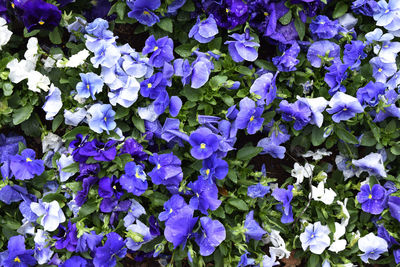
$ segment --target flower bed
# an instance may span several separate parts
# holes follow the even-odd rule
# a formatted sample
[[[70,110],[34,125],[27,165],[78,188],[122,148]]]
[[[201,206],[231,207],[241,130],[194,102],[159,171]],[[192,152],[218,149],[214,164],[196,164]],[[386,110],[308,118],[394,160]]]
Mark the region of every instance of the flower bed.
[[[340,1],[318,0],[166,0],[90,1],[76,0],[2,0],[0,4],[0,167],[2,179],[0,183],[0,266],[138,266],[144,262],[168,266],[364,266],[369,263],[395,267],[400,261],[400,189],[399,171],[400,139],[399,76],[397,55],[400,51],[400,0],[372,0]]]

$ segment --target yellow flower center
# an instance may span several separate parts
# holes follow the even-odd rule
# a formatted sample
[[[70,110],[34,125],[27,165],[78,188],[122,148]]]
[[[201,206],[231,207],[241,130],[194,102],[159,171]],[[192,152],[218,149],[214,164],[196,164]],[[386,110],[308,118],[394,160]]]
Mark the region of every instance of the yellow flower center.
[[[88,83],[86,87],[88,88],[86,89],[90,89],[90,85]]]
[[[106,122],[107,121],[107,117],[104,117],[104,121]]]
[[[230,11],[227,7],[225,11],[227,12],[225,13],[229,13],[229,11]]]
[[[14,262],[16,262],[20,263],[22,261],[18,258],[20,257],[15,257]]]
[[[12,8],[15,8],[15,4],[13,3],[11,3]]]
[[[156,51],[158,48],[158,46],[155,46],[153,51]]]
[[[347,111],[347,108],[343,108],[343,111]]]
[[[370,194],[369,193],[368,199],[372,199],[372,195]]]
[[[26,162],[32,162],[32,159],[28,158],[26,158]]]
[[[380,69],[379,67],[378,72],[382,72],[383,71],[381,67]]]
[[[311,238],[314,238],[315,235],[313,234],[312,233]]]
[[[150,88],[152,87],[152,84],[150,83],[148,83],[147,87]]]
[[[139,172],[136,172],[135,176],[137,177],[135,178],[140,178],[140,176]]]
[[[254,120],[254,116],[251,116],[250,118],[250,122]]]
[[[169,213],[172,213],[173,211],[172,207],[171,209],[170,207]]]
[[[39,25],[43,25],[45,22],[41,20],[37,23],[39,23]]]
[[[201,143],[200,146],[201,149],[205,149],[206,148],[206,144],[205,143]]]
[[[269,16],[269,13],[268,12],[264,12],[264,16]]]
[[[385,13],[389,13],[389,9],[385,10],[384,14]]]
[[[157,169],[160,169],[161,167],[161,165],[159,164],[157,164]]]
[[[144,16],[145,15],[149,15],[150,13],[147,11],[143,11]]]
[[[210,169],[208,169],[205,171],[206,175],[209,175],[210,173]]]

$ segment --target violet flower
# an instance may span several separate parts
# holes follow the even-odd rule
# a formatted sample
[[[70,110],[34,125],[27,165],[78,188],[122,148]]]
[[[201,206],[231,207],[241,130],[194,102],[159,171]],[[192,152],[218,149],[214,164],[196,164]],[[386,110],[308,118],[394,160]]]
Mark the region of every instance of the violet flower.
[[[164,203],[164,211],[159,214],[158,219],[161,221],[166,221],[170,218],[179,213],[181,209],[187,208],[191,209],[186,203],[183,197],[177,194],[174,194],[169,200]]]
[[[254,220],[254,210],[251,210],[246,216],[246,218],[244,223],[245,235],[247,244],[250,240],[251,239],[257,240],[261,240],[264,234],[265,235],[267,233],[258,223],[258,222]]]
[[[174,245],[174,249],[180,245],[184,248],[189,237],[191,236],[193,228],[197,221],[199,217],[193,217],[193,209],[182,209],[179,213],[175,215],[168,219],[165,225],[164,235],[167,241],[171,242]]]
[[[388,200],[388,204],[390,213],[391,216],[400,222],[400,197],[396,196],[389,196]]]
[[[203,160],[203,166],[200,172],[202,178],[210,183],[214,183],[215,179],[219,179],[220,180],[225,178],[228,173],[229,169],[228,163],[222,159],[218,158],[216,154],[213,154],[212,156],[208,158]]]
[[[200,246],[200,255],[205,256],[209,256],[214,252],[216,247],[220,245],[226,238],[226,232],[224,227],[222,223],[217,220],[213,220],[208,217],[201,217],[200,220],[202,229],[202,233],[196,233],[195,238],[196,243]]]
[[[35,159],[36,154],[34,150],[30,149],[24,149],[21,153],[21,155],[15,155],[10,157],[10,168],[13,174],[17,180],[28,180],[32,179],[36,175],[41,175],[44,171],[44,164],[43,160]]]
[[[45,29],[51,31],[56,27],[57,27],[61,19],[61,11],[54,5],[46,2],[42,0],[28,0],[30,1],[25,1],[21,8],[22,8],[23,12],[22,20],[29,33],[30,32],[35,29]]]
[[[279,71],[285,72],[289,72],[297,70],[295,66],[300,62],[297,58],[298,55],[300,51],[300,46],[296,43],[298,42],[293,42],[293,43],[289,49],[285,50],[281,56],[279,56],[272,58],[272,61]]]
[[[192,147],[191,151],[191,155],[195,158],[200,160],[203,159],[210,157],[213,153],[217,151],[219,143],[218,137],[210,130],[208,128],[202,127],[192,132],[189,138],[189,142]]]
[[[374,214],[381,214],[385,207],[385,200],[384,202],[386,189],[378,184],[375,184],[371,189],[369,185],[365,183],[360,189],[361,191],[357,194],[357,198],[358,202],[362,204],[362,210],[369,213]]]
[[[174,43],[173,45],[173,40],[169,38],[166,36],[161,38],[157,40],[156,41],[153,35],[146,40],[145,46],[142,51],[143,55],[146,55],[152,53],[149,60],[149,64],[150,64],[155,67],[162,67],[164,64],[164,62],[169,62],[173,60],[174,58],[173,51]]]
[[[125,243],[123,239],[115,232],[111,232],[106,235],[107,239],[103,246],[96,248],[94,257],[93,262],[95,266],[103,267],[114,266],[116,265],[116,257],[122,258],[125,257],[127,250],[125,247]]]
[[[261,46],[257,43],[251,41],[255,39],[252,37],[247,37],[245,33],[241,34],[233,33],[235,34],[229,35],[236,41],[227,41],[223,44],[228,44],[229,53],[232,58],[235,62],[241,62],[245,60],[248,61],[254,61],[257,59],[258,55],[257,50],[253,47],[257,47]]]
[[[265,186],[260,183],[253,185],[248,186],[247,193],[248,196],[254,199],[255,198],[263,198],[266,194],[270,192],[270,188],[269,186]]]
[[[128,17],[133,18],[134,18],[140,23],[149,26],[151,26],[160,21],[158,16],[153,13],[152,11],[159,8],[161,4],[160,0],[136,0],[134,1],[127,1],[127,3],[128,7],[132,10],[128,13]]]
[[[192,191],[195,195],[190,199],[189,206],[194,210],[198,209],[202,214],[208,215],[208,209],[212,210],[216,210],[220,206],[221,202],[218,198],[218,189],[215,184],[211,184],[207,181],[203,179],[199,178],[195,182],[191,182],[187,185]]]
[[[109,135],[109,131],[115,129],[116,125],[115,120],[114,122],[115,111],[113,111],[111,105],[107,104],[101,104],[97,103],[97,104],[92,105],[88,111],[88,112],[91,116],[91,117],[88,121],[89,126],[93,131],[97,133],[101,133],[105,130]]]
[[[332,98],[329,103],[330,109],[329,107],[326,111],[330,114],[335,114],[332,116],[332,120],[337,123],[344,120],[348,120],[352,118],[358,113],[362,113],[364,110],[363,108],[357,99],[357,98],[353,97],[342,92],[337,92]]]
[[[385,167],[384,167],[382,155],[378,153],[371,153],[361,159],[357,160],[352,159],[352,164],[360,169],[359,170],[356,174],[357,178],[361,172],[366,171],[367,171],[369,175],[373,175],[377,176],[386,177],[387,175],[385,171]]]
[[[305,231],[301,234],[300,235],[300,242],[301,240],[303,250],[306,251],[309,246],[311,252],[319,255],[329,246],[331,241],[329,236],[330,232],[328,226],[321,225],[321,222],[318,221],[313,224],[308,224],[310,225],[306,226]]]
[[[340,26],[337,20],[333,21],[332,21],[326,16],[322,15],[318,15],[310,24],[309,28],[311,33],[315,40],[316,39],[330,39],[337,35],[338,34],[339,26]]]
[[[302,129],[311,121],[311,114],[312,116],[311,110],[308,105],[303,102],[304,101],[299,101],[299,100],[294,103],[288,103],[288,101],[284,100],[282,100],[279,105],[279,107],[278,111],[282,113],[282,119],[285,121],[293,121],[294,119],[294,123],[293,128],[298,131]]]
[[[81,98],[87,98],[91,96],[93,100],[96,100],[95,95],[96,94],[101,92],[104,84],[102,79],[101,78],[101,77],[94,73],[90,72],[88,73],[81,73],[79,74],[81,78],[82,81],[80,82],[76,85],[76,89],[78,93],[77,95]]]
[[[153,183],[158,185],[163,184],[167,186],[179,186],[179,184],[183,178],[183,174],[181,166],[181,160],[171,152],[172,153],[166,154],[160,154],[155,153],[149,157],[149,161],[155,166],[152,171],[147,174],[151,177]]]
[[[145,172],[144,173],[143,168],[141,165],[137,165],[133,162],[128,162],[125,166],[125,174],[121,176],[119,182],[123,189],[124,189],[128,192],[133,194],[139,196],[144,193],[147,189],[148,185]]]
[[[294,187],[290,184],[287,188],[287,190],[279,188],[274,189],[272,196],[278,201],[282,202],[282,208],[281,206],[282,213],[281,222],[284,223],[290,223],[294,221],[292,208],[291,204],[290,204],[293,198],[293,193],[292,191]]]
[[[28,250],[25,249],[25,239],[23,236],[17,235],[19,236],[13,236],[9,238],[8,243],[8,249],[2,257],[1,262],[3,266],[34,266],[37,264],[36,259],[32,256],[33,252],[34,251],[30,249]]]
[[[207,43],[214,39],[215,35],[218,34],[218,28],[216,23],[212,14],[210,14],[210,16],[206,19],[202,21],[201,22],[199,17],[198,16],[196,24],[192,27],[189,33],[189,38],[193,38],[197,40],[198,42],[203,43]]]
[[[248,134],[254,134],[261,128],[264,121],[265,120],[261,116],[264,110],[264,106],[260,106],[256,107],[256,105],[254,101],[247,97],[245,97],[240,101],[239,106],[240,106],[240,110],[237,115],[235,122],[236,122],[236,127],[239,129],[247,129]]]
[[[336,44],[330,41],[324,40],[322,41],[318,41],[313,43],[309,48],[307,54],[307,58],[311,65],[316,68],[320,68],[322,64],[321,57],[323,58],[326,56],[334,61],[337,61],[340,56],[340,47]]]
[[[358,89],[357,94],[357,98],[360,103],[364,105],[368,105],[373,107],[377,106],[380,100],[380,96],[385,94],[386,85],[382,83],[378,82],[374,83],[373,81],[370,81],[367,85],[363,87]]]

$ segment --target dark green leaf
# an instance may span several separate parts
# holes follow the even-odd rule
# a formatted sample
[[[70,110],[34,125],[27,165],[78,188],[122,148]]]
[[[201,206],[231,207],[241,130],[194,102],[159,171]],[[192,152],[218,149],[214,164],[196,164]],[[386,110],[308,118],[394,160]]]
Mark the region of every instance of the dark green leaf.
[[[163,19],[158,23],[157,24],[159,27],[165,31],[172,33],[173,31],[173,24],[171,19],[169,18],[165,18]]]
[[[58,27],[56,27],[51,33],[50,31],[49,37],[50,41],[54,44],[61,44],[62,40],[61,38],[61,34]]]
[[[78,172],[79,172],[80,168],[79,170],[79,164],[80,163],[76,162],[72,164],[67,166],[62,169],[63,172],[74,173],[74,174]]]
[[[248,209],[248,207],[246,203],[242,200],[240,199],[232,198],[228,200],[228,203],[234,207],[242,211],[247,211]]]
[[[132,121],[134,125],[140,132],[145,133],[145,129],[144,122],[142,119],[135,116],[133,116],[132,119]]]
[[[321,128],[314,127],[312,131],[311,140],[313,146],[318,146],[322,144],[324,142],[325,138],[323,137],[324,131],[324,130],[325,129]]]
[[[243,160],[243,161],[252,159],[254,157],[260,153],[263,149],[264,148],[258,147],[248,146],[240,149],[237,154],[237,159],[239,160]]]
[[[292,13],[290,9],[286,14],[279,19],[279,22],[284,25],[286,25],[290,23],[292,19]]]
[[[346,13],[348,9],[348,5],[345,3],[341,1],[342,2],[337,3],[333,12],[332,16],[334,19],[338,18],[342,16]]]
[[[13,116],[13,124],[16,125],[17,125],[28,119],[29,119],[30,116],[33,110],[33,106],[29,104],[27,104],[27,105],[14,111]]]
[[[340,126],[335,126],[334,129],[335,132],[338,137],[342,140],[350,144],[358,144],[358,141],[356,137],[348,131],[343,128],[339,127]]]
[[[294,25],[295,23],[295,27],[299,36],[300,40],[304,40],[303,39],[305,35],[305,25],[298,16],[297,18],[296,16],[295,20]]]

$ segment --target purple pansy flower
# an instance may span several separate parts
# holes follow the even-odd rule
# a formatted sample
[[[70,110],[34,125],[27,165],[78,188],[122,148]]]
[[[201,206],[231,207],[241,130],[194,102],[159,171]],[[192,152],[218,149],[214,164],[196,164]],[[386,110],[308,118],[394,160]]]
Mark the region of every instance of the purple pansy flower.
[[[145,46],[142,51],[143,55],[146,55],[152,53],[149,60],[149,64],[155,67],[162,67],[166,61],[168,63],[174,59],[173,50],[174,45],[172,39],[167,37],[167,36],[161,38],[157,40],[156,41],[153,35],[146,40],[145,45]]]
[[[153,13],[152,11],[160,7],[161,3],[160,0],[137,0],[133,1],[127,1],[127,4],[131,10],[128,14],[128,17],[133,18],[134,18],[140,23],[149,26],[151,26],[160,21],[158,16]]]
[[[247,127],[247,132],[250,134],[254,134],[261,128],[264,121],[265,120],[261,116],[264,110],[264,106],[260,106],[256,107],[256,105],[254,101],[247,97],[245,97],[239,102],[240,110],[236,117],[236,127],[239,129],[246,129]]]
[[[340,62],[336,62],[330,66],[325,68],[330,72],[326,72],[324,80],[328,84],[330,88],[328,92],[332,97],[337,91],[344,92],[346,91],[346,89],[341,83],[347,78],[348,74],[347,75],[347,70],[349,66],[347,64],[343,64]]]
[[[292,191],[294,187],[290,184],[287,188],[287,190],[279,188],[274,189],[272,196],[278,201],[282,202],[282,213],[281,222],[284,223],[290,223],[294,221],[293,216],[292,208],[291,204],[290,204],[293,198],[293,193]]]
[[[67,228],[62,225],[59,225],[58,235],[52,237],[56,240],[55,244],[55,248],[58,249],[62,249],[66,248],[68,251],[73,252],[75,251],[78,242],[77,233],[77,228],[75,222],[73,225],[69,220]]]
[[[342,92],[337,92],[332,98],[329,103],[330,109],[329,107],[326,111],[330,114],[335,114],[332,116],[332,120],[337,123],[344,120],[348,120],[352,118],[358,113],[362,113],[364,110],[357,98],[353,97]]]
[[[340,47],[336,44],[332,42],[325,40],[321,41],[318,41],[313,43],[309,48],[307,54],[307,58],[312,66],[317,68],[321,67],[322,63],[321,58],[327,56],[333,60],[333,61],[337,61],[340,56]]]
[[[186,208],[191,209],[186,203],[183,197],[177,194],[174,194],[169,200],[164,203],[164,210],[166,211],[161,212],[158,217],[160,221],[165,221],[172,217],[180,212],[180,210]]]
[[[258,197],[263,198],[266,194],[270,192],[270,188],[269,186],[265,186],[260,183],[259,183],[255,185],[250,185],[247,190],[247,195],[252,198],[256,198]]]
[[[209,157],[218,149],[219,143],[218,137],[209,129],[205,127],[202,127],[191,133],[189,140],[190,145],[192,146],[191,153],[192,156],[197,159],[204,159]]]
[[[147,174],[151,177],[153,183],[158,185],[163,184],[167,186],[178,186],[180,182],[181,182],[183,178],[183,174],[181,166],[181,160],[171,152],[172,153],[166,154],[160,154],[155,153],[149,157],[149,161],[155,166],[152,171]]]
[[[395,62],[385,62],[379,57],[374,57],[368,62],[372,65],[373,69],[373,76],[377,82],[379,82],[386,83],[387,79],[388,78],[395,74],[397,70],[397,66]]]
[[[365,58],[367,55],[364,51],[365,46],[363,42],[358,40],[354,40],[349,44],[344,45],[345,50],[343,52],[343,62],[348,65],[350,65],[352,69],[354,69],[358,68],[361,64],[361,60]]]
[[[332,21],[326,16],[322,15],[318,15],[317,17],[313,19],[309,26],[310,31],[314,39],[330,39],[337,35],[338,34],[339,26],[340,26],[337,20],[333,21]]]
[[[374,214],[379,214],[384,210],[385,206],[384,200],[386,191],[384,187],[380,186],[379,184],[375,184],[371,189],[369,185],[365,184],[360,188],[360,192],[357,194],[357,198],[358,202],[362,204],[362,210],[369,213]]]
[[[289,72],[297,70],[295,66],[300,62],[297,58],[298,55],[300,51],[300,46],[296,43],[298,42],[293,42],[293,43],[289,49],[285,50],[281,56],[279,56],[272,58],[272,61],[279,71],[285,72]]]
[[[245,60],[248,61],[254,61],[257,59],[258,55],[257,50],[253,47],[257,47],[260,45],[257,43],[251,41],[255,39],[252,37],[247,37],[245,33],[243,34],[239,34],[235,33],[229,36],[236,40],[234,41],[226,41],[225,44],[228,44],[229,53],[234,61],[237,62],[241,62]]]
[[[30,32],[35,29],[45,29],[50,31],[57,27],[61,19],[61,11],[54,5],[46,2],[42,0],[30,0],[28,1],[24,1],[24,4],[22,6],[23,13],[22,20],[29,33]]]
[[[367,171],[369,175],[373,175],[377,176],[386,177],[387,175],[385,171],[385,167],[384,167],[382,155],[378,153],[371,153],[361,159],[357,160],[352,159],[352,164],[360,169],[359,170],[356,174],[358,176],[363,171]]]
[[[305,231],[301,234],[300,235],[300,242],[301,240],[303,250],[306,251],[309,246],[311,252],[319,255],[329,246],[331,241],[329,237],[330,231],[328,227],[320,224],[322,223],[318,221],[313,224],[310,224],[306,226]]]
[[[116,125],[115,120],[114,122],[115,111],[113,111],[111,105],[109,104],[101,104],[97,103],[97,104],[92,105],[88,111],[88,112],[91,116],[91,117],[88,121],[89,127],[94,131],[97,133],[101,133],[105,130],[109,135],[109,131],[115,129]]]
[[[15,155],[10,157],[10,168],[13,174],[17,180],[27,180],[32,179],[36,175],[41,175],[44,171],[44,164],[43,160],[35,159],[36,154],[34,150],[30,149],[24,149],[21,153],[21,155]]]
[[[357,98],[360,103],[364,105],[368,105],[374,107],[378,105],[380,98],[379,99],[380,96],[385,94],[386,85],[382,83],[378,82],[374,83],[373,81],[370,81],[367,85],[357,90]]]
[[[284,100],[280,102],[278,111],[282,113],[282,119],[285,121],[295,121],[293,127],[296,130],[300,130],[308,124],[311,120],[311,115],[312,115],[310,107],[305,103],[303,101],[299,101],[299,100],[294,103],[288,103],[288,101]]]
[[[189,33],[189,38],[190,38],[194,37],[198,42],[203,43],[207,43],[214,39],[214,35],[218,34],[218,28],[216,23],[212,14],[208,17],[208,18],[202,21],[201,22],[199,17],[198,16],[196,24],[192,27]]]
[[[106,235],[107,239],[104,246],[96,248],[95,253],[93,260],[94,265],[100,267],[107,267],[116,265],[116,257],[122,258],[126,255],[127,249],[123,247],[125,247],[125,242],[116,232],[112,232]]]
[[[168,219],[165,225],[164,235],[167,241],[173,243],[175,249],[180,245],[184,248],[188,239],[192,233],[193,228],[197,221],[199,217],[193,217],[193,210],[189,208],[190,209],[183,209],[175,215]]]
[[[388,204],[390,213],[391,216],[400,222],[400,197],[396,196],[389,196],[388,200]]]
[[[104,84],[102,79],[101,78],[101,77],[94,73],[90,72],[88,73],[80,73],[80,76],[82,81],[80,82],[76,85],[76,89],[78,93],[78,96],[82,98],[88,98],[90,95],[94,101],[96,99],[94,95],[101,92]]]
[[[13,236],[9,238],[8,245],[8,250],[4,253],[6,254],[0,255],[5,258],[0,259],[0,263],[4,266],[16,267],[19,266],[35,266],[37,262],[35,258],[32,256],[33,252],[31,249],[27,250],[25,248],[25,238],[19,235],[17,236]]]
[[[254,212],[252,209],[246,216],[245,223],[244,221],[244,225],[246,241],[247,242],[251,241],[250,240],[250,239],[261,240],[264,234],[265,235],[267,233],[258,223],[258,222],[254,220]]]
[[[216,210],[220,206],[221,202],[218,198],[218,189],[215,184],[211,184],[207,181],[199,177],[195,182],[191,182],[187,185],[192,191],[194,195],[190,200],[189,205],[192,209],[196,210],[196,209],[200,210],[203,214],[208,215],[207,209]]]
[[[220,179],[220,180],[225,178],[229,170],[229,167],[227,162],[220,158],[218,158],[216,154],[213,154],[212,156],[208,158],[203,160],[203,166],[201,170],[200,169],[201,176],[203,179],[209,181],[209,183],[214,183],[215,179]]]
[[[225,240],[226,236],[226,232],[224,227],[222,223],[217,220],[213,220],[208,217],[201,217],[200,220],[202,229],[202,233],[197,233],[195,240],[198,245],[199,245],[200,249],[200,255],[204,256],[208,256],[212,254],[217,246],[221,244],[221,242]]]
[[[128,192],[133,194],[139,196],[145,192],[148,186],[147,180],[146,179],[146,175],[141,165],[137,165],[133,162],[128,162],[125,166],[125,174],[121,176],[119,182],[123,189],[124,189]]]
[[[218,26],[229,29],[233,29],[238,25],[245,23],[248,16],[248,9],[247,5],[241,0],[223,0],[219,1],[207,0],[201,3],[204,10],[208,13],[213,14]]]

